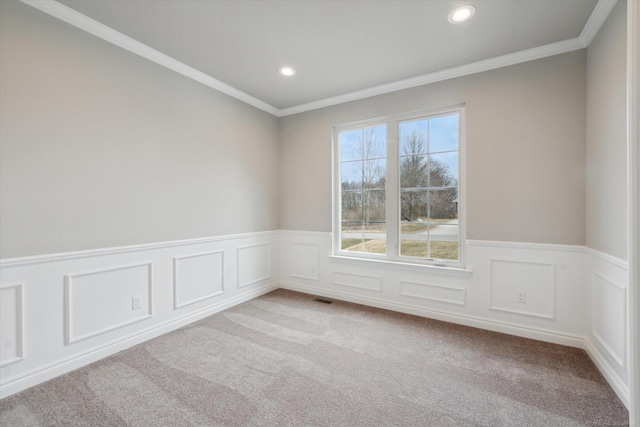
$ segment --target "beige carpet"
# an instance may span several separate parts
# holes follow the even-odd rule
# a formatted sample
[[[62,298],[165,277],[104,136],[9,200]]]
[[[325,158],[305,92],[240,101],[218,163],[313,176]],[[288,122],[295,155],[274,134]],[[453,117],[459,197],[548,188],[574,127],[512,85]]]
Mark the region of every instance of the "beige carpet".
[[[281,289],[0,401],[0,426],[443,426],[542,426],[627,425],[628,412],[582,350],[534,341],[338,301],[328,304],[314,301],[314,297]]]

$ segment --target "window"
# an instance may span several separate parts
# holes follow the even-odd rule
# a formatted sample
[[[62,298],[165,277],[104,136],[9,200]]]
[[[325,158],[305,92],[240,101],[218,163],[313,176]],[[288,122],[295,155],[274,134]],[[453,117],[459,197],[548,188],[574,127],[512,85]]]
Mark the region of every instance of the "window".
[[[463,265],[464,248],[462,244],[464,234],[463,201],[461,187],[463,170],[461,163],[463,108],[459,107],[417,114],[410,114],[378,120],[334,127],[335,184],[334,253],[350,257],[383,259],[395,261],[456,266]]]

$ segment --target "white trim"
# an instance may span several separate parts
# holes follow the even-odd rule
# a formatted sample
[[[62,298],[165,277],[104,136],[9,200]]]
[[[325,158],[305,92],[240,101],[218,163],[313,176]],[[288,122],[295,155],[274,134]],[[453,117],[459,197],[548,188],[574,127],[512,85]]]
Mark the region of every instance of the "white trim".
[[[11,364],[24,360],[26,356],[25,351],[25,329],[24,325],[25,313],[24,283],[20,282],[13,282],[11,283],[0,284],[0,290],[5,290],[7,289],[16,288],[16,328],[17,326],[16,335],[16,346],[17,353],[16,357],[2,361],[0,361],[0,367],[4,367]]]
[[[629,356],[630,364],[629,368],[630,382],[630,425],[640,425],[640,273],[640,131],[640,125],[638,117],[640,116],[640,1],[627,1],[627,128],[628,194],[627,198],[628,212],[628,249],[629,269],[628,273],[629,301],[629,325],[630,335]]]
[[[467,246],[484,247],[489,247],[493,248],[496,247],[510,249],[535,250],[541,250],[546,251],[550,250],[554,251],[573,252],[583,253],[586,247],[579,245],[553,244],[541,243],[516,242],[510,241],[499,241],[477,240],[467,240]]]
[[[286,229],[284,230],[277,230],[276,233],[283,235],[292,235],[304,237],[313,237],[317,238],[320,237],[327,238],[331,238],[332,232],[316,231],[301,231]]]
[[[577,50],[587,47],[607,17],[616,0],[599,0],[579,37],[545,45],[505,55],[430,73],[420,76],[373,87],[300,105],[279,109],[185,64],[64,5],[53,0],[19,0],[25,4],[124,49],[246,103],[277,117],[283,117],[371,97],[496,69]]]
[[[448,267],[429,264],[419,264],[390,260],[350,257],[335,255],[329,255],[329,259],[332,261],[347,263],[351,263],[353,265],[367,265],[376,267],[397,269],[405,271],[411,270],[422,273],[430,273],[466,277],[470,277],[473,271],[468,269],[455,267]]]
[[[313,247],[317,249],[317,256],[315,259],[315,270],[316,276],[309,276],[301,274],[289,273],[289,276],[293,278],[305,279],[307,280],[320,281],[320,268],[319,268],[321,260],[320,259],[320,246],[314,243],[296,242],[292,241],[288,243],[291,247],[296,246],[294,245],[300,246],[304,246]],[[292,252],[295,249],[291,248]]]
[[[556,284],[555,263],[549,262],[539,262],[497,258],[490,258],[489,261],[490,268],[489,275],[489,309],[492,310],[527,316],[553,320],[555,319],[556,303]],[[493,296],[494,262],[498,262],[520,264],[527,264],[547,266],[551,266],[551,281],[552,289],[551,302],[552,306],[550,315],[528,311],[499,307],[494,305]]]
[[[625,406],[629,409],[629,388],[621,380],[617,374],[613,371],[608,363],[590,340],[585,336],[583,347],[587,354],[605,378],[616,394]]]
[[[627,261],[617,257],[608,254],[589,247],[585,247],[584,250],[585,254],[598,258],[601,260],[617,266],[623,269],[627,270],[629,265]]]
[[[584,348],[584,337],[541,328],[519,325],[512,322],[502,322],[475,316],[465,315],[448,311],[422,307],[404,303],[394,302],[368,296],[357,295],[345,292],[288,282],[280,282],[280,288],[360,304],[423,317],[482,329],[497,332],[578,348]]]
[[[0,260],[0,268],[6,268],[38,264],[50,262],[63,261],[84,258],[133,252],[145,250],[154,250],[174,247],[225,241],[239,239],[244,239],[270,236],[279,234],[277,230],[268,231],[199,238],[136,245],[99,249],[83,250],[71,252],[48,254],[24,257],[10,258]]]
[[[125,337],[118,338],[99,347],[90,349],[80,354],[69,357],[32,370],[2,382],[0,386],[0,399],[4,398],[38,384],[74,370],[101,359],[187,325],[204,318],[277,289],[279,283],[272,283],[265,286],[251,290],[243,294],[193,313],[165,322],[143,331],[134,333]]]
[[[404,296],[438,302],[446,303],[461,306],[466,306],[466,288],[453,286],[436,285],[432,284],[421,283],[405,280],[400,280],[400,288],[399,295]],[[451,299],[448,299],[432,297],[406,292],[403,286],[405,284],[415,285],[430,288],[444,289],[461,292],[462,296],[462,302]]]
[[[337,271],[333,273],[333,279],[332,284],[340,286],[361,289],[370,291],[381,292],[383,291],[383,278],[380,276],[373,276],[354,273],[349,273]],[[378,287],[374,288],[356,284],[344,282],[336,280],[336,275],[350,276],[376,280],[378,283]]]
[[[248,245],[243,246],[239,246],[236,248],[237,270],[237,288],[239,289],[260,282],[267,280],[271,278],[271,244],[267,242],[268,243],[259,243]],[[268,267],[268,271],[267,275],[257,279],[244,283],[240,283],[240,251],[244,249],[248,249],[262,246],[267,246],[268,250],[267,249],[268,262],[267,260]]]
[[[65,345],[69,345],[119,328],[152,318],[153,314],[153,262],[145,262],[125,265],[76,273],[67,274],[64,278],[65,288]],[[73,283],[72,280],[75,278],[93,275],[109,272],[129,269],[147,266],[148,306],[147,313],[138,317],[79,336],[74,336],[73,331],[73,324],[72,311],[73,301],[71,292]]]
[[[277,116],[282,117],[345,103],[398,91],[465,76],[518,64],[555,55],[571,52],[585,47],[579,38],[574,38],[497,57],[438,71],[420,76],[377,86],[354,92],[279,110]]]
[[[214,251],[206,252],[186,255],[173,257],[173,272],[174,310],[214,297],[218,296],[224,293],[225,284],[224,275],[224,258],[225,250],[216,250]],[[178,262],[184,259],[195,258],[209,255],[218,254],[218,253],[222,254],[221,268],[222,276],[222,285],[220,291],[211,293],[201,297],[179,304],[178,299],[179,290],[178,289]]]
[[[617,1],[618,0],[599,0],[591,14],[580,35],[579,38],[584,47],[588,47],[591,43],[611,12]]]
[[[66,6],[53,0],[20,0],[21,2],[106,41],[194,80],[216,90],[273,115],[279,115],[278,109],[233,87],[179,61],[136,40]]]
[[[627,330],[626,323],[623,327],[623,351],[623,355],[617,354],[600,334],[596,331],[595,310],[597,302],[595,295],[596,278],[598,278],[605,282],[618,288],[621,290],[624,298],[623,305],[623,318],[625,323],[627,320],[626,310],[627,302],[627,288],[623,285],[615,281],[605,277],[597,272],[593,272],[592,276],[591,297],[592,301],[591,314],[592,312],[591,331],[592,335],[596,338],[597,342],[605,349],[610,356],[620,367],[626,371],[627,363],[626,364],[627,344]]]

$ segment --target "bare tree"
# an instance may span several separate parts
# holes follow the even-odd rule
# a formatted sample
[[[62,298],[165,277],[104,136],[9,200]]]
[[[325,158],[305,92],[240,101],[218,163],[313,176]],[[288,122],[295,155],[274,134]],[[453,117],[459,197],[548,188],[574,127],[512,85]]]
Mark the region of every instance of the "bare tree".
[[[427,206],[427,198],[424,189],[428,187],[428,165],[425,147],[426,143],[422,134],[415,130],[405,136],[403,140],[400,167],[400,176],[402,192],[401,195],[401,210],[403,217],[413,220],[425,213]]]
[[[448,167],[427,154],[425,138],[423,134],[415,130],[404,136],[401,155],[400,170],[402,192],[401,197],[401,212],[403,217],[411,221],[424,216],[435,218],[455,218],[455,200],[457,196],[457,182]],[[433,187],[439,187],[444,189],[427,192]]]
[[[381,164],[380,158],[386,158],[386,150],[383,144],[378,144],[377,136],[373,129],[364,129],[362,133],[362,140],[360,152],[360,159],[357,163],[358,179],[342,182],[342,220],[362,221],[366,222],[375,221],[383,221],[385,217],[385,169]]]

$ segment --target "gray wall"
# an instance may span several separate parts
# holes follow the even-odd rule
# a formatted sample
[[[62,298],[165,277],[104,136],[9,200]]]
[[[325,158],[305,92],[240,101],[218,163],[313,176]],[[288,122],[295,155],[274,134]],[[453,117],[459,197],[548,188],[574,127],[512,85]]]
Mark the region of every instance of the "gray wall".
[[[279,225],[278,152],[278,119],[96,38],[22,4],[1,1],[0,136],[0,256],[4,258],[276,229]]]
[[[626,119],[626,2],[619,0],[587,51],[587,110],[586,155],[586,245],[597,250],[627,260],[627,204]]]
[[[285,229],[331,231],[331,139],[332,125],[405,112],[466,102],[467,132],[467,238],[474,239],[583,245],[585,241],[584,209],[585,205],[584,169],[585,155],[585,50],[531,62],[296,115],[281,119],[280,163],[281,228]]]

